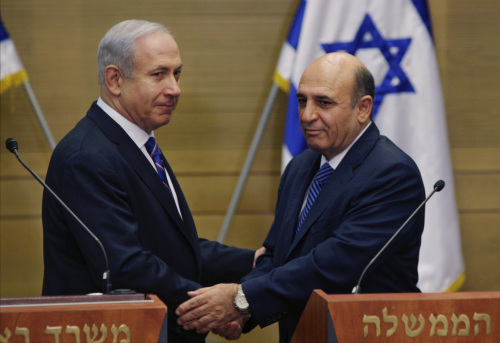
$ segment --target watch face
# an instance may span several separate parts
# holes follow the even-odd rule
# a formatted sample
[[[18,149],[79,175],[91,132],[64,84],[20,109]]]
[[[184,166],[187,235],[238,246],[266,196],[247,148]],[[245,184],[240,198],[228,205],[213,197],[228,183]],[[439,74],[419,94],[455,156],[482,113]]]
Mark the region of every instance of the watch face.
[[[244,297],[236,297],[235,302],[238,308],[244,310],[248,308],[249,306],[249,304],[248,303]]]

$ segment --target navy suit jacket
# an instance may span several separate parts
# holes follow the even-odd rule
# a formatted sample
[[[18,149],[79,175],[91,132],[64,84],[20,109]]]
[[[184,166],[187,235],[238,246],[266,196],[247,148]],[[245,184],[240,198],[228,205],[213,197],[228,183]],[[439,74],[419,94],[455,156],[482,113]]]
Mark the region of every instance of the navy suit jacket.
[[[198,238],[194,222],[186,200],[171,168],[163,157],[177,195],[182,215],[181,219],[171,195],[145,156],[121,127],[94,103],[87,114],[54,150],[47,173],[46,182],[101,241],[109,259],[110,277],[113,289],[128,288],[138,292],[157,294],[168,307],[168,338],[174,342],[204,342],[204,336],[182,330],[175,322],[176,317],[174,312],[177,306],[188,299],[188,291],[222,282],[238,282],[240,278],[251,270],[254,251],[229,247]],[[102,291],[102,274],[105,269],[104,257],[99,247],[91,237],[56,201],[51,195],[45,192],[43,199],[44,253],[44,269],[43,295],[59,295],[82,294]]]
[[[256,268],[244,278],[242,285],[253,314],[244,331],[258,324],[263,327],[279,320],[280,332],[280,342],[288,342],[291,338],[301,314],[313,290],[321,289],[328,293],[351,293],[363,269],[425,198],[425,192],[420,173],[414,161],[387,138],[381,135],[373,122],[348,152],[326,183],[297,234],[294,238],[301,208],[309,186],[319,168],[321,155],[311,150],[305,151],[290,162],[281,179],[273,224],[264,243],[268,251],[259,260]],[[365,275],[361,288],[362,293],[393,292],[418,292],[417,283],[418,277],[417,268],[420,244],[424,223],[424,211],[421,210]]]

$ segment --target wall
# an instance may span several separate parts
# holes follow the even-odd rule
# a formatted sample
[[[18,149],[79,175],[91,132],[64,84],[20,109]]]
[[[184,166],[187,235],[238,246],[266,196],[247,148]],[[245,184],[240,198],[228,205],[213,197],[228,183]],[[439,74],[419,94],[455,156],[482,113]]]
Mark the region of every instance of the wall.
[[[182,0],[167,1],[152,0],[148,2],[83,0],[64,1],[2,0],[0,7],[3,21],[15,43],[56,142],[75,125],[98,95],[95,55],[98,43],[109,27],[124,19],[135,18],[161,22],[171,29],[179,44],[184,65],[182,80],[182,98],[171,123],[156,133],[160,143],[176,173],[189,202],[201,236],[216,239],[271,86],[271,77],[298,0]],[[469,1],[465,0],[430,1],[429,3],[445,101],[467,277],[463,291],[500,290],[500,118],[495,102],[500,86],[500,47],[498,43],[500,7],[496,0]],[[43,271],[41,220],[41,187],[3,147],[0,154],[0,297],[40,296]],[[281,144],[286,98],[280,92],[227,238],[227,243],[250,248],[260,246],[271,223],[279,178]],[[1,95],[0,142],[14,136],[19,142],[23,159],[44,179],[51,152],[21,86]],[[276,324],[264,330],[257,330],[242,341],[277,341]]]

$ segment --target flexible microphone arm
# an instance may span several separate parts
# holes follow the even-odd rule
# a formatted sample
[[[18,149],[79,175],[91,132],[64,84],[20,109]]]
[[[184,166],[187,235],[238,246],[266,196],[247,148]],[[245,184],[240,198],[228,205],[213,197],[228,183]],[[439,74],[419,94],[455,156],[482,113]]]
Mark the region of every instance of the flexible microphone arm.
[[[358,294],[360,291],[360,285],[363,278],[366,272],[373,264],[378,258],[385,250],[395,238],[422,207],[432,196],[435,192],[439,192],[444,188],[445,184],[444,180],[439,180],[434,184],[434,188],[430,195],[424,200],[410,216],[402,225],[392,236],[377,254],[373,258],[369,263],[364,269],[358,281],[356,286],[352,289],[352,294]]]
[[[8,138],[6,141],[6,148],[12,153],[16,156],[19,161],[37,180],[43,187],[49,191],[52,195],[73,217],[90,235],[98,244],[104,256],[106,269],[103,273],[103,294],[109,294],[111,285],[109,275],[110,277],[107,254],[104,247],[101,242],[98,238],[73,212],[57,195],[46,183],[42,181],[36,173],[35,173],[23,162],[18,153],[18,145],[17,141],[12,138]]]

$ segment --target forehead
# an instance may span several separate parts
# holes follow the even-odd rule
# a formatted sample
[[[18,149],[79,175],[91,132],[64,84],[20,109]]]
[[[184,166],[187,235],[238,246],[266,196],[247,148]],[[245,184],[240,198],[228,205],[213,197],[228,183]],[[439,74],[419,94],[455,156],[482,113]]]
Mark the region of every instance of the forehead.
[[[348,67],[337,64],[333,64],[326,62],[320,63],[313,63],[305,70],[299,83],[298,93],[308,96],[308,95],[313,96],[324,95],[334,97],[345,95],[350,95],[353,83],[353,76]]]
[[[174,39],[168,34],[162,31],[158,31],[139,37],[136,42],[135,58],[137,64],[160,64],[172,67],[182,64],[178,47]]]

